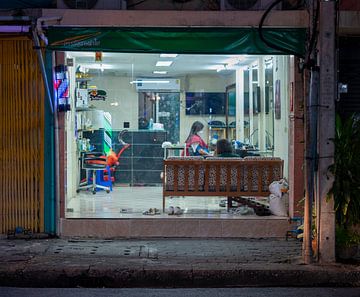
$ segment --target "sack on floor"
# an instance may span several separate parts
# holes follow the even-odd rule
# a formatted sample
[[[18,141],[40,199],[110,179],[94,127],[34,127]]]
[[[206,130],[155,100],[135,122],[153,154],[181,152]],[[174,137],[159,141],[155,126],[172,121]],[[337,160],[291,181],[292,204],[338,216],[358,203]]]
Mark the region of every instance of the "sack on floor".
[[[271,194],[269,198],[269,208],[272,214],[278,216],[287,216],[287,213],[285,199],[285,195],[283,196],[277,197],[276,195],[272,194]]]
[[[279,181],[276,181],[272,182],[269,186],[269,190],[271,194],[271,195],[275,195],[277,197],[281,197],[281,188],[282,186]]]

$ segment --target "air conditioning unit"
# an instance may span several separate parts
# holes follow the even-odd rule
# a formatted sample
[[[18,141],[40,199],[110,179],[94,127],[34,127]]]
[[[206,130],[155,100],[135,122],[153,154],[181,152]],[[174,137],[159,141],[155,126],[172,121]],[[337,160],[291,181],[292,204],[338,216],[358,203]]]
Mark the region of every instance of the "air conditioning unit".
[[[136,89],[138,92],[147,91],[159,91],[176,92],[180,92],[180,79],[152,78],[137,78],[136,80],[131,83],[136,85]]]
[[[126,0],[57,0],[57,8],[60,9],[86,9],[107,10],[123,10],[127,9]]]

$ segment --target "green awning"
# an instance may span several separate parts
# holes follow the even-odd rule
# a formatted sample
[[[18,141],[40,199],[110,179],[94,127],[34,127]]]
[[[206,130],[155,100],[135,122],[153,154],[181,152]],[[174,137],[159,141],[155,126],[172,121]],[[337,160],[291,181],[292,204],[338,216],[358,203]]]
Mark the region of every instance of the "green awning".
[[[54,27],[49,28],[47,33],[48,41],[48,48],[53,50],[76,51],[97,51],[120,52],[149,53],[164,53],[211,54],[289,54],[290,52],[298,56],[304,56],[305,50],[306,28],[263,28],[263,34],[264,38],[273,44],[285,50],[280,50],[269,47],[260,39],[258,28],[214,28],[184,27],[160,28],[100,27],[96,28],[92,27]]]

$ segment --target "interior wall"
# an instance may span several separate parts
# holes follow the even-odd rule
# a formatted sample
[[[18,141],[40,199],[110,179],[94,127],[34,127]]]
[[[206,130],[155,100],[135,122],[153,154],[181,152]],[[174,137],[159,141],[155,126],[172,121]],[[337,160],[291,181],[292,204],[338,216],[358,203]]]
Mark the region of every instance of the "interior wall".
[[[124,122],[129,122],[131,130],[138,130],[138,94],[135,85],[130,85],[130,77],[107,75],[105,71],[97,76],[93,77],[89,83],[89,85],[95,86],[100,90],[105,90],[107,93],[107,99],[104,101],[90,101],[89,104],[93,105],[98,109],[106,111],[110,113],[112,118],[112,128],[115,130],[119,130],[124,128]]]
[[[284,161],[284,176],[288,178],[288,162],[289,140],[289,118],[288,120],[289,112],[289,92],[288,88],[289,82],[289,56],[274,56],[274,91],[275,89],[275,84],[276,80],[280,79],[280,89],[281,115],[280,119],[274,119],[274,156],[281,157]]]

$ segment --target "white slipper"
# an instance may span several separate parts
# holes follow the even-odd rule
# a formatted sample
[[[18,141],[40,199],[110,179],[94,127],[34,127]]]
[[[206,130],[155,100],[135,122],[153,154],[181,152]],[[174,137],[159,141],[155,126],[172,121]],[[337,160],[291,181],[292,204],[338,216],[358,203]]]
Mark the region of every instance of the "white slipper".
[[[170,206],[167,211],[168,215],[174,215],[174,207],[172,206]]]
[[[174,215],[179,215],[183,214],[183,210],[179,207],[178,206],[174,208]]]

